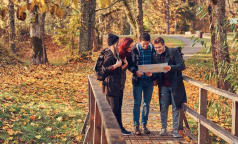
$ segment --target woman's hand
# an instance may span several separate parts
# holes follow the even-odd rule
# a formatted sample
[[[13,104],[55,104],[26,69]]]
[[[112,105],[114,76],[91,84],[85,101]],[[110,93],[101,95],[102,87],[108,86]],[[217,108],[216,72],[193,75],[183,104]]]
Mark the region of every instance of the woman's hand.
[[[136,72],[137,77],[141,77],[143,74],[143,72],[139,71]]]
[[[122,61],[121,60],[117,60],[116,64],[113,65],[113,69],[115,69],[121,66],[122,65]]]

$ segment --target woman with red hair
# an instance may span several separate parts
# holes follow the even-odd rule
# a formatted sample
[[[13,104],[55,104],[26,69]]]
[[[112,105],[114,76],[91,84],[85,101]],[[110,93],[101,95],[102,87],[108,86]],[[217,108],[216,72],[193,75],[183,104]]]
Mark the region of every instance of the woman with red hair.
[[[125,85],[126,77],[126,70],[128,66],[127,57],[130,56],[132,50],[133,44],[133,39],[126,37],[127,38],[122,38],[119,43],[118,47],[119,53],[119,57],[120,57],[122,61],[122,65],[121,82],[120,94],[119,101],[119,118],[118,122],[121,129],[122,134],[125,135],[129,135],[132,133],[128,131],[123,127],[122,121],[122,117],[121,115],[122,115],[121,111],[123,98],[123,93]]]

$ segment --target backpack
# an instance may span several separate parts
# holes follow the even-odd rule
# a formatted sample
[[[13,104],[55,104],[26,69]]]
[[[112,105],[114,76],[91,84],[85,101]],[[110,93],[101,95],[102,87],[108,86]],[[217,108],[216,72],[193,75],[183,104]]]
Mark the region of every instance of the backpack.
[[[153,49],[153,46],[151,42],[150,41],[149,46],[151,50],[151,52],[153,52],[152,47]],[[139,44],[137,42],[136,47],[140,55]]]
[[[169,54],[171,59],[174,59],[174,54],[173,50],[177,51],[181,57],[184,63],[183,55],[184,55],[182,52],[182,47],[177,47],[175,48],[169,48]]]
[[[102,50],[98,58],[94,67],[94,70],[96,73],[97,80],[102,81],[104,81],[106,77],[107,77],[105,73],[103,73],[102,68],[104,61],[104,54],[106,50],[105,48],[104,50]]]

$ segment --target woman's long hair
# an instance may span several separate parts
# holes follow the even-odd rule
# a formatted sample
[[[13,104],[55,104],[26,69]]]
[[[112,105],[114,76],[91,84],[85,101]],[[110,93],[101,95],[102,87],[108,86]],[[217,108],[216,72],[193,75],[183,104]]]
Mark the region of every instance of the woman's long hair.
[[[127,55],[131,54],[126,50],[130,47],[131,43],[133,43],[133,39],[126,37],[127,38],[123,38],[120,40],[118,48],[119,48],[119,55],[121,59],[124,59]]]

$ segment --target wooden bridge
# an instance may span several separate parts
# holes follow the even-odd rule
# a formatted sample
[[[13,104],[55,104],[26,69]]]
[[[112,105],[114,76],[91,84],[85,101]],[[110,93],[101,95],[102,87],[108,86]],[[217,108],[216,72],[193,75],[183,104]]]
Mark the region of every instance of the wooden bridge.
[[[238,144],[238,95],[216,88],[212,87],[208,85],[192,79],[184,75],[184,81],[196,86],[199,88],[199,111],[198,113],[193,110],[186,105],[180,110],[180,116],[179,129],[184,131],[184,132],[189,138],[193,140],[193,143],[204,144],[209,143],[208,139],[209,137],[208,131],[212,132],[217,136],[224,140],[228,143],[234,144]],[[147,135],[138,136],[134,135],[126,136],[122,136],[119,126],[109,104],[108,103],[105,96],[102,92],[102,90],[94,76],[90,75],[88,78],[89,109],[89,113],[85,120],[84,125],[82,130],[82,134],[85,134],[84,143],[95,144],[146,144],[179,143],[179,144],[188,143],[184,138],[174,138],[170,135],[161,137],[159,134],[159,128],[151,129],[151,134]],[[232,131],[230,132],[219,126],[207,118],[207,95],[208,91],[232,100]],[[187,113],[187,115],[195,120],[198,124],[198,137],[195,137],[190,131],[189,125],[185,116],[184,113]],[[86,129],[88,123],[88,127],[86,131]]]

